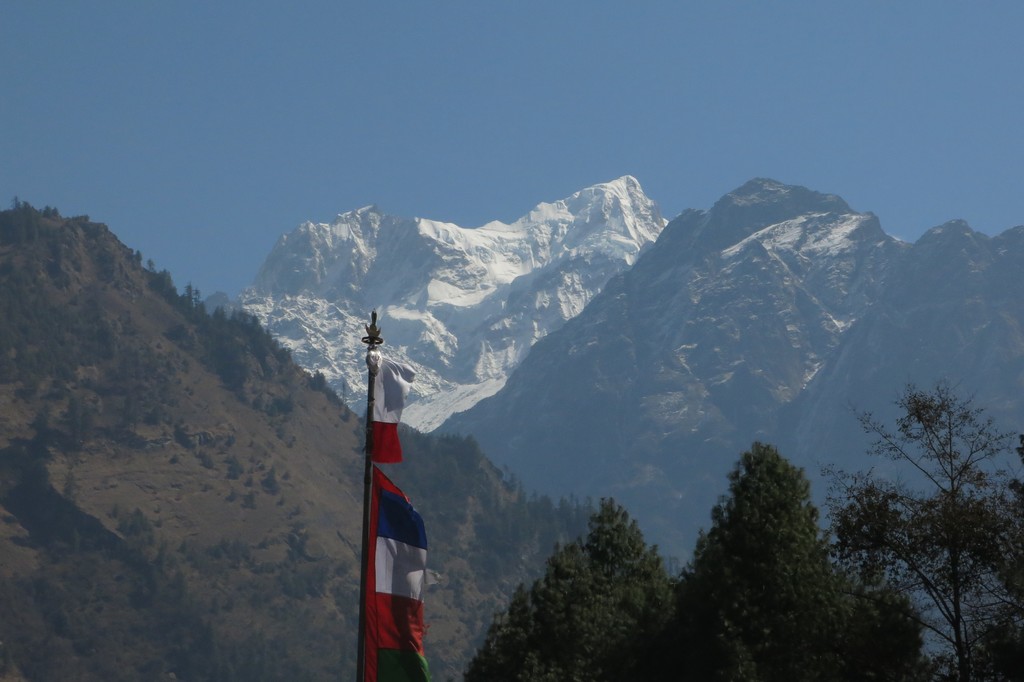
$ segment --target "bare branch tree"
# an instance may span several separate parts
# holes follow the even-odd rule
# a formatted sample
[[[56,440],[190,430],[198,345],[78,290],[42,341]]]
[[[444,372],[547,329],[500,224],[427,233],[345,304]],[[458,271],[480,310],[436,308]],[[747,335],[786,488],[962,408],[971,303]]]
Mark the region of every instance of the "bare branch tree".
[[[871,472],[854,474],[834,473],[836,482],[829,500],[836,553],[841,561],[867,578],[884,581],[912,599],[954,679],[964,682],[977,678],[987,666],[985,642],[1002,628],[1019,624],[1022,615],[1005,580],[1007,564],[1021,535],[1021,520],[1014,507],[1013,480],[1004,466],[1012,435],[998,431],[990,419],[968,399],[959,398],[948,384],[940,383],[929,392],[909,386],[896,402],[903,412],[893,431],[866,412],[859,417],[864,430],[877,437],[870,452],[908,466],[910,474],[905,480],[891,480]]]

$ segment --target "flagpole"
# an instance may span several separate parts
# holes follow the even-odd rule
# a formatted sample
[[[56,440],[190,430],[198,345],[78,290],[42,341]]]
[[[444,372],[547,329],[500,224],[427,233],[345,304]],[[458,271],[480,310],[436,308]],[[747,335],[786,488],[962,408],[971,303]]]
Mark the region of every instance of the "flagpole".
[[[368,370],[367,403],[365,430],[363,516],[362,530],[359,617],[359,628],[357,640],[357,682],[364,682],[365,672],[366,591],[368,576],[368,553],[370,544],[369,533],[370,509],[372,490],[372,482],[373,416],[375,396],[375,379],[380,366],[381,356],[378,346],[384,342],[380,335],[380,330],[377,326],[377,314],[375,310],[371,313],[371,324],[365,327],[367,335],[360,340],[367,345],[366,363]]]

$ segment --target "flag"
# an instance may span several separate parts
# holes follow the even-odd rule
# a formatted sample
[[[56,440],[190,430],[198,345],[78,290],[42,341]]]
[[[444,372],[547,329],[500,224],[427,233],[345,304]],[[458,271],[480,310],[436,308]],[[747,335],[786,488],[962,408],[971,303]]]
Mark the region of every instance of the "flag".
[[[374,391],[374,402],[372,420],[372,443],[371,460],[378,463],[396,463],[402,461],[402,451],[397,428],[406,399],[415,376],[415,371],[409,366],[382,357],[375,376]]]
[[[369,562],[365,591],[364,682],[429,682],[430,675],[422,644],[424,629],[422,593],[425,581],[427,544],[423,521],[402,491],[375,466],[373,468],[369,535],[372,544],[365,559]]]

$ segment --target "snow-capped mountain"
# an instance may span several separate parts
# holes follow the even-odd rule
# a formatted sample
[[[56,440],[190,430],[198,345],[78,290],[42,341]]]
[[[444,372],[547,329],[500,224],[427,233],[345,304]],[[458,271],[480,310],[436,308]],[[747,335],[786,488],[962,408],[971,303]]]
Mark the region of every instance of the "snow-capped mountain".
[[[935,228],[912,246],[885,235],[875,215],[854,211],[838,197],[760,178],[743,185],[706,211],[689,210],[668,224],[659,239],[630,270],[613,279],[580,315],[537,343],[498,394],[449,419],[440,430],[473,434],[491,459],[513,471],[527,486],[557,496],[616,497],[639,519],[648,536],[673,553],[686,554],[718,495],[725,491],[727,471],[754,440],[772,443],[816,478],[824,462],[865,469],[868,442],[856,421],[855,410],[891,416],[894,398],[909,381],[925,387],[946,378],[1010,418],[1002,428],[1022,427],[1020,387],[1024,377],[1024,247],[1022,227],[990,240],[958,222]]]
[[[430,430],[451,415],[498,391],[534,343],[581,312],[611,277],[630,267],[645,248],[658,237],[666,221],[635,179],[628,176],[587,188],[563,200],[541,204],[511,225],[495,221],[473,229],[422,218],[407,219],[386,215],[373,206],[342,214],[329,224],[305,223],[282,237],[267,258],[252,286],[240,295],[239,305],[257,315],[303,366],[322,371],[332,386],[356,408],[364,398],[365,370],[359,332],[375,308],[386,343],[383,351],[414,366],[419,374],[402,421],[422,430]]]

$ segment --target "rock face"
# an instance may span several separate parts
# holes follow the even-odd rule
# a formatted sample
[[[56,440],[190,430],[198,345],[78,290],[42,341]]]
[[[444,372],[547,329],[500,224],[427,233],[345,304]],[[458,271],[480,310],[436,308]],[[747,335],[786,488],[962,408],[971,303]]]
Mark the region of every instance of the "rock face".
[[[365,377],[356,330],[361,330],[373,308],[378,311],[389,356],[411,363],[418,372],[415,391],[403,417],[405,423],[429,431],[454,412],[467,409],[481,399],[498,391],[535,342],[580,313],[611,277],[629,268],[665,227],[657,207],[633,177],[627,177],[585,189],[561,201],[540,204],[527,215],[511,224],[494,222],[472,229],[420,218],[404,219],[386,215],[372,206],[343,214],[330,224],[305,223],[279,240],[250,288],[240,295],[239,305],[260,318],[303,366],[322,371],[331,385],[359,410]]]
[[[861,411],[868,409],[892,423],[896,416],[892,404],[898,390],[908,383],[926,387],[941,379],[948,380],[962,395],[971,396],[1002,431],[1024,431],[1024,276],[1024,227],[1015,227],[993,238],[973,231],[964,221],[952,221],[928,231],[913,246],[902,251],[869,311],[850,330],[820,373],[788,410],[782,425],[793,450],[812,462],[828,462],[837,458],[831,452],[852,456],[842,444],[850,441],[864,444],[857,421],[851,417],[851,405]]]
[[[1008,429],[1021,427],[1021,385],[1024,381],[1024,227],[988,239],[958,221],[935,228],[911,246],[886,235],[873,214],[855,212],[838,197],[757,178],[724,197],[708,211],[687,211],[667,225],[657,243],[628,271],[613,279],[580,315],[538,342],[498,394],[449,419],[441,430],[473,434],[491,458],[510,469],[528,485],[549,493],[615,497],[636,515],[652,538],[676,553],[688,553],[697,529],[708,524],[708,511],[725,488],[725,473],[754,439],[771,442],[815,477],[824,462],[863,468],[868,444],[853,411],[891,414],[892,401],[909,381],[925,387],[943,378],[961,386]]]

